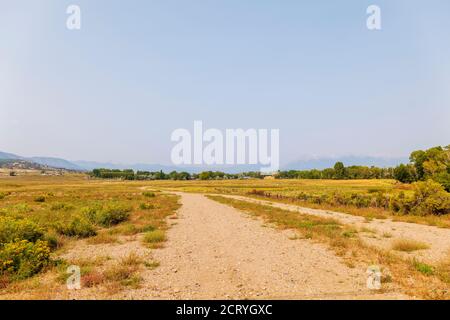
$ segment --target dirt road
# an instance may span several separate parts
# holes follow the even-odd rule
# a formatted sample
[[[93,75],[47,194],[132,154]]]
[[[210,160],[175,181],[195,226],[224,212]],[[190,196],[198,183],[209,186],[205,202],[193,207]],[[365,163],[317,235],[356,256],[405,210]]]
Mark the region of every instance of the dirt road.
[[[386,293],[382,294],[366,289],[366,270],[352,269],[341,263],[340,259],[322,245],[306,240],[289,240],[291,233],[263,226],[262,222],[251,218],[235,209],[208,199],[204,195],[192,194],[180,194],[182,206],[178,213],[178,218],[168,233],[168,241],[164,248],[153,252],[153,257],[161,263],[159,268],[144,273],[143,288],[125,293],[123,298],[146,299],[158,298],[171,299],[221,299],[225,298],[286,299],[387,299],[406,298],[401,293]]]
[[[419,241],[429,246],[428,249],[411,252],[396,252],[406,258],[415,258],[427,262],[436,263],[447,259],[450,252],[450,229],[441,228],[419,224],[394,221],[387,219],[375,219],[368,221],[363,217],[337,212],[325,210],[307,208],[296,205],[286,204],[250,198],[242,196],[222,195],[226,197],[260,204],[273,206],[281,209],[299,212],[311,215],[336,219],[342,223],[353,226],[358,229],[370,230],[370,232],[360,233],[361,238],[370,245],[386,249],[390,249],[395,242],[402,239],[413,240]]]

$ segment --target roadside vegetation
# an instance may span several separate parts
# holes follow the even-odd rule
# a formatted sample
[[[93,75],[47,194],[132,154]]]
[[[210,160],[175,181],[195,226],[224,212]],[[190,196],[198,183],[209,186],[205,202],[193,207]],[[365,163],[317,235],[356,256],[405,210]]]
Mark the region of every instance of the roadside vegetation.
[[[346,225],[329,218],[321,218],[259,204],[217,196],[210,195],[209,198],[243,211],[251,215],[262,218],[268,224],[284,229],[296,230],[300,235],[294,239],[308,239],[327,244],[350,267],[365,267],[375,264],[381,266],[383,277],[381,282],[385,284],[393,281],[403,289],[408,295],[431,299],[450,299],[450,280],[448,276],[450,271],[450,264],[441,264],[433,266],[414,260],[403,259],[393,251],[374,248],[363,243],[358,234],[361,230],[355,230],[353,226]],[[410,241],[399,243],[397,249],[408,250],[418,250],[425,249],[425,245]],[[410,285],[412,280],[415,285]]]

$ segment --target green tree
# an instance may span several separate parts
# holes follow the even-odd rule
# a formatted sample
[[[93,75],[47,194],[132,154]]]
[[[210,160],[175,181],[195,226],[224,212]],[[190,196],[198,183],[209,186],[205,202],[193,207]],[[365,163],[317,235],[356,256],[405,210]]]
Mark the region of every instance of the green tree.
[[[395,179],[403,183],[411,183],[415,181],[416,181],[415,171],[413,166],[411,165],[407,165],[401,164],[395,168],[394,171],[394,179]]]
[[[345,177],[345,167],[343,163],[341,162],[336,162],[334,166],[335,175],[334,176],[335,179],[344,179]]]

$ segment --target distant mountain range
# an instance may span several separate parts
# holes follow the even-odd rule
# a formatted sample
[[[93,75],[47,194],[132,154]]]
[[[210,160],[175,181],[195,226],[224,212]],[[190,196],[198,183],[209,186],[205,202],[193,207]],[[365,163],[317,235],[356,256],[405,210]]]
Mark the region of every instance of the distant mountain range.
[[[156,164],[119,164],[98,162],[86,161],[69,161],[64,159],[51,157],[25,157],[0,151],[0,160],[21,160],[21,163],[28,162],[52,168],[76,171],[90,171],[96,168],[117,169],[130,169],[144,171],[162,171],[167,173],[173,171],[186,171],[192,173],[197,173],[203,171],[224,171],[229,173],[233,173],[253,171],[260,171],[260,165],[219,166],[214,167],[196,166],[183,167],[179,166],[172,166]],[[345,157],[312,158],[296,161],[282,167],[281,170],[299,170],[322,169],[333,167],[337,161],[343,162],[345,166],[355,165],[359,165],[385,167],[390,167],[409,162],[408,158],[390,158],[363,156],[343,156]]]

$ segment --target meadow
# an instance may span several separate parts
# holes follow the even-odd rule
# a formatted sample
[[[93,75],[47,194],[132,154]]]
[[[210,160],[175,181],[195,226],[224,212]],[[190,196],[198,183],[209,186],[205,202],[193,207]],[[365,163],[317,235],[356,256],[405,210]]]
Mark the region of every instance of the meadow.
[[[414,198],[418,191],[414,184],[404,184],[392,179],[341,180],[311,179],[249,179],[247,180],[219,180],[197,181],[156,181],[151,183],[158,187],[173,190],[211,194],[220,194],[239,195],[298,205],[310,208],[332,210],[365,217],[369,219],[385,219],[389,218],[395,221],[400,221],[416,223],[446,228],[450,228],[450,214],[431,214],[426,208],[418,207],[416,211],[402,209],[403,202]],[[440,190],[435,191],[434,183],[429,189],[428,193],[437,194]],[[448,193],[443,192],[447,199],[445,210],[449,211]],[[424,192],[420,190],[422,198]]]
[[[50,272],[62,272],[65,280],[65,268],[69,263],[60,257],[82,241],[92,244],[118,243],[121,237],[142,234],[144,245],[153,248],[160,247],[165,240],[166,218],[174,213],[179,206],[176,196],[145,190],[141,184],[133,184],[118,182],[90,181],[83,175],[48,176],[30,175],[0,178],[0,289],[11,288],[12,285],[41,273]]]
[[[373,219],[389,219],[450,228],[450,215],[415,214],[392,210],[396,200],[415,196],[417,192],[413,185],[400,183],[393,180],[351,180],[261,179],[190,181],[143,181],[97,180],[82,174],[67,174],[59,176],[46,176],[36,173],[23,175],[0,177],[0,294],[20,294],[34,286],[34,279],[39,282],[48,275],[63,287],[68,276],[66,270],[69,265],[76,264],[82,267],[83,284],[87,287],[105,286],[110,295],[129,288],[138,288],[141,280],[139,275],[142,269],[157,269],[160,263],[129,250],[126,256],[98,255],[91,251],[96,245],[104,251],[111,250],[110,244],[122,250],[128,243],[131,249],[138,243],[149,250],[156,250],[163,247],[166,240],[166,232],[172,223],[180,206],[179,197],[170,192],[176,191],[207,194],[215,200],[264,218],[281,226],[303,231],[306,238],[313,237],[330,245],[338,255],[350,256],[349,261],[353,261],[355,252],[365,252],[361,259],[367,262],[387,259],[384,253],[374,250],[370,251],[360,242],[355,241],[354,231],[349,227],[325,220],[287,212],[282,210],[226,199],[217,195],[237,195],[312,208],[327,209],[363,217],[369,221]],[[390,266],[400,274],[407,274],[405,264],[393,257]],[[397,243],[398,251],[416,251],[422,248],[411,248],[412,243]],[[418,274],[428,273],[430,266],[423,264],[415,265],[412,269],[425,269]],[[449,275],[446,270],[439,275],[447,284]],[[427,283],[426,274],[422,280]],[[80,258],[80,252],[86,257]]]

